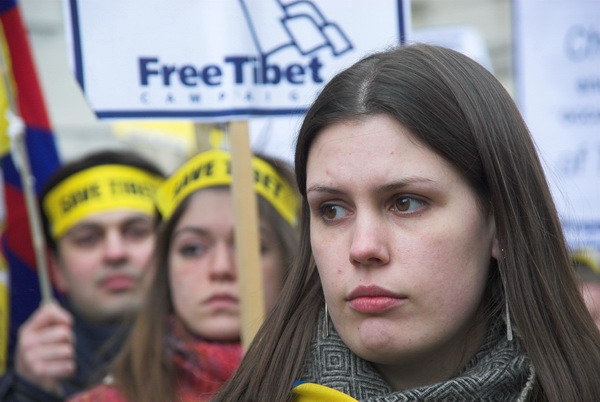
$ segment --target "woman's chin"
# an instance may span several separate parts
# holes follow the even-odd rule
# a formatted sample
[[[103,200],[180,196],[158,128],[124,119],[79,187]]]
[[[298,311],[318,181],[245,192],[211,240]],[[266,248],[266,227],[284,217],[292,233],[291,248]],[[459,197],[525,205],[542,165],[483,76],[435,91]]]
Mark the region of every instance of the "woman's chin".
[[[238,320],[227,320],[221,319],[207,325],[195,328],[192,330],[196,335],[210,341],[219,342],[235,342],[240,340],[240,328]]]
[[[370,361],[377,362],[387,357],[391,354],[397,354],[396,345],[398,340],[398,331],[383,325],[379,325],[376,323],[361,323],[358,328],[358,331],[348,332],[350,335],[349,337],[343,336],[345,331],[341,331],[340,335],[345,343],[349,346],[351,350],[362,358]],[[356,328],[355,326],[350,328]]]

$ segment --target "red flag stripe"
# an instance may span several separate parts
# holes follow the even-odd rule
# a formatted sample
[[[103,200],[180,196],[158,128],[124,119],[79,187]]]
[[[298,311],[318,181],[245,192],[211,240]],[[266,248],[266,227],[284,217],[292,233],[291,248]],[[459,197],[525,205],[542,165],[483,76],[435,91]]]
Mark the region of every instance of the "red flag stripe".
[[[19,6],[0,14],[0,19],[8,46],[12,66],[18,66],[18,68],[13,68],[13,78],[16,84],[18,93],[17,102],[19,114],[24,121],[26,125],[48,130],[50,129],[50,125],[43,98],[40,85],[38,81],[29,42],[27,35],[21,33],[26,32]]]

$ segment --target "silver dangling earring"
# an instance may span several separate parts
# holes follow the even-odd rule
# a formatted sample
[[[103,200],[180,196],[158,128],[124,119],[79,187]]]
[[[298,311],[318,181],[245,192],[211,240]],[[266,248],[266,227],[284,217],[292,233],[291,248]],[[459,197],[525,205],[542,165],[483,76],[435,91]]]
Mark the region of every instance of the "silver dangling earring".
[[[507,339],[509,342],[513,340],[513,335],[511,319],[510,315],[509,306],[506,288],[506,281],[504,275],[501,275],[502,280],[503,284],[505,300],[506,321],[507,333]],[[504,254],[504,249],[501,249],[501,256],[502,260],[505,260],[506,258]]]
[[[505,297],[506,301],[505,305],[506,311],[506,318],[507,334],[507,338],[508,342],[513,340],[513,335],[511,321],[508,303],[508,301],[506,298],[506,290],[505,293]]]
[[[325,330],[325,337],[329,337],[329,324],[328,307],[326,302],[325,305],[325,314],[324,318]]]

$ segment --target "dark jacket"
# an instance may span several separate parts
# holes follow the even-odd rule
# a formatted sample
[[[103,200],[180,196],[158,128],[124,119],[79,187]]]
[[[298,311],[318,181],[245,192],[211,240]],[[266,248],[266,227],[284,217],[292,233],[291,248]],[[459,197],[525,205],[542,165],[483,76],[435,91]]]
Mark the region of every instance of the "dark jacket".
[[[9,362],[9,369],[5,375],[0,378],[0,400],[9,402],[60,401],[87,388],[95,383],[99,382],[107,370],[108,365],[116,355],[126,337],[128,328],[113,326],[101,326],[93,324],[77,315],[68,305],[63,305],[74,316],[74,323],[76,374],[61,383],[61,396],[56,396],[47,392],[19,376]]]

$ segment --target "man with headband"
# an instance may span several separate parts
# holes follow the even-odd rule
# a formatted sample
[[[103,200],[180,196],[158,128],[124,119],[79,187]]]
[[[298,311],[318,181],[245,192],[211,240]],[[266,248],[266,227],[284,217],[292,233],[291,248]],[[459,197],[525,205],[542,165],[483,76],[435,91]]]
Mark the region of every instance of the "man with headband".
[[[82,390],[100,375],[104,365],[114,357],[124,339],[126,331],[120,331],[119,326],[127,322],[138,310],[149,280],[150,260],[154,248],[156,221],[154,194],[163,177],[159,169],[151,163],[135,154],[123,151],[103,151],[85,157],[62,167],[49,181],[40,198],[45,232],[50,251],[50,264],[52,277],[57,290],[64,295],[64,302],[60,305],[53,303],[42,306],[20,327],[12,370],[0,381],[0,399],[19,401],[46,401],[59,400]]]

